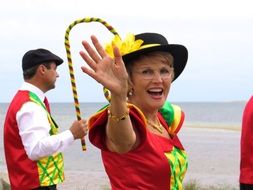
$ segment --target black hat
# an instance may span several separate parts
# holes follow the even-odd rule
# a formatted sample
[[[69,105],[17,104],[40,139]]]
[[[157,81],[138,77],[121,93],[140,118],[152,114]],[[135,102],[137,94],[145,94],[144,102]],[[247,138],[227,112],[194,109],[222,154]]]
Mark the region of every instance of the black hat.
[[[48,50],[40,48],[40,49],[31,50],[25,53],[22,60],[22,67],[23,71],[24,71],[30,68],[39,64],[51,61],[53,61],[55,62],[57,66],[63,63],[63,60],[59,57]]]
[[[173,63],[175,75],[174,76],[174,80],[181,74],[185,67],[188,57],[188,53],[187,49],[183,45],[175,44],[168,44],[168,43],[165,37],[160,34],[154,33],[140,33],[142,34],[135,35],[135,40],[141,39],[143,42],[138,50],[131,52],[122,56],[124,61],[126,64],[130,61],[138,57],[139,55],[144,54],[150,52],[158,51],[162,51],[171,53],[174,59],[174,65]]]

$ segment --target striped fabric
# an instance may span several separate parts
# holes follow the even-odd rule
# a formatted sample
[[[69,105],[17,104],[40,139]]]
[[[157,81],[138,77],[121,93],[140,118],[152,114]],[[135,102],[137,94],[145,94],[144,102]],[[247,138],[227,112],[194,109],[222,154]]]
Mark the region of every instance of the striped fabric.
[[[62,153],[57,153],[55,154],[41,159],[37,162],[39,177],[40,182],[40,186],[48,186],[52,185],[57,184],[64,181],[64,170],[63,157]],[[30,98],[30,100],[43,107],[47,112],[47,116],[51,126],[50,133],[50,135],[54,135],[58,133],[58,127],[51,116],[44,104],[41,101],[34,93],[30,92],[29,94]]]
[[[188,162],[186,154],[184,150],[181,150],[175,147],[174,147],[172,151],[168,153],[165,153],[165,155],[169,161],[171,172],[170,189],[173,190],[181,190],[183,189],[183,185],[182,182],[184,178],[188,166]]]

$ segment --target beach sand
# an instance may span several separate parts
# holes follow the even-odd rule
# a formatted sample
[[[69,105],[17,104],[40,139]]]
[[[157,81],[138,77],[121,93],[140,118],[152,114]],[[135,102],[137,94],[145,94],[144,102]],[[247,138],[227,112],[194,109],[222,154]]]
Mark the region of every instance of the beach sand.
[[[196,181],[198,184],[202,184],[204,186],[226,186],[228,190],[234,189],[238,189],[239,164],[240,136],[240,131],[238,130],[211,129],[198,127],[199,128],[185,127],[180,131],[179,136],[189,156],[189,167],[184,182]],[[103,169],[99,171],[74,171],[69,168],[66,168],[65,173],[66,179],[64,183],[58,185],[58,190],[105,190],[110,188],[108,179]],[[2,177],[6,180],[8,180],[6,172],[0,172],[0,178]],[[67,167],[68,162],[64,163]]]
[[[231,130],[199,128],[184,128],[179,136],[185,148],[188,153],[189,159],[189,166],[188,170],[186,174],[185,182],[195,180],[204,186],[226,186],[228,190],[239,189],[239,180],[240,146],[240,130]]]

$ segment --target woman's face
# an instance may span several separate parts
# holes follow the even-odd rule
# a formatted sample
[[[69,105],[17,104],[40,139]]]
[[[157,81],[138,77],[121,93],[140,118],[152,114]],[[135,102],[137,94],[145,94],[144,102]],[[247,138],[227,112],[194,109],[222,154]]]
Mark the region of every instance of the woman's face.
[[[162,107],[166,99],[169,92],[170,86],[173,79],[173,68],[163,56],[154,55],[150,56],[146,56],[141,58],[134,62],[131,71],[131,78],[133,90],[133,95],[129,97],[129,101],[137,106],[144,112],[155,111]]]

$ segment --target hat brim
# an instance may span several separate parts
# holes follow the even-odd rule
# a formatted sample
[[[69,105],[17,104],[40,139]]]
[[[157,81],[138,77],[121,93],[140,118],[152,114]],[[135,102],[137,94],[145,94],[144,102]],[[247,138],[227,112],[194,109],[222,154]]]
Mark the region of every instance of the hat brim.
[[[132,52],[123,56],[122,55],[123,60],[125,63],[126,64],[136,58],[142,54],[143,54],[156,51],[162,51],[166,52],[171,53],[174,59],[173,68],[174,66],[174,77],[173,81],[175,81],[185,68],[188,58],[188,52],[186,48],[182,45],[174,44],[171,44],[167,45],[163,45],[150,47],[138,50],[134,52]]]
[[[61,65],[63,63],[63,59],[62,59],[56,55],[52,54],[51,57],[41,60],[40,62],[47,62],[51,61],[55,62],[57,66]]]

